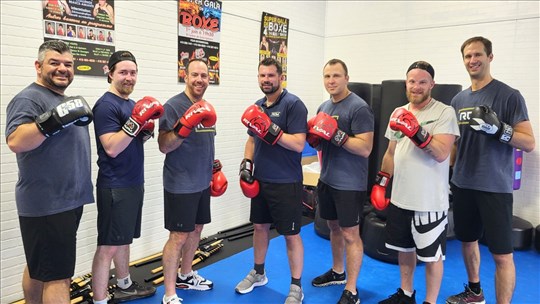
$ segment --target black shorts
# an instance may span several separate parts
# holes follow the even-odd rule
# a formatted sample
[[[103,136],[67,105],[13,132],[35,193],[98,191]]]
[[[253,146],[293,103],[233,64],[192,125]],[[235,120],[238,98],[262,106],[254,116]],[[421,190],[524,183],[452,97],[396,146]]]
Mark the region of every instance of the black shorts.
[[[96,188],[98,217],[97,215],[98,238],[97,242],[98,246],[104,245],[115,246],[132,244],[134,238],[139,238],[141,234],[141,222],[144,193],[144,185],[134,187],[109,189],[111,188]]]
[[[387,219],[385,228],[386,240],[386,247],[401,252],[416,252],[418,259],[424,262],[436,262],[440,259],[445,260],[448,220],[446,211],[440,211],[424,212],[408,210],[400,208],[391,203],[387,208]]]
[[[20,227],[25,254],[30,277],[38,281],[47,282],[66,279],[70,279],[74,273],[76,257],[76,241],[77,231],[83,211],[83,206],[74,209],[51,215],[39,217],[25,217],[19,216]]]
[[[479,240],[484,232],[486,242],[491,253],[496,254],[508,254],[513,252],[512,234],[513,198],[513,193],[496,193],[460,188],[452,184],[454,225],[454,231],[457,239],[463,242],[471,242]]]
[[[164,190],[164,206],[165,228],[170,231],[187,232],[191,232],[195,230],[195,224],[207,224],[211,222],[210,203],[210,187],[200,192],[185,194],[175,194]]]
[[[280,184],[259,182],[259,193],[255,198],[251,199],[250,221],[257,224],[270,223],[274,223],[277,232],[282,235],[295,235],[300,233],[302,218],[302,201],[303,187],[302,183],[292,183]]]
[[[321,218],[328,220],[338,220],[340,227],[352,227],[360,224],[361,213],[363,209],[364,202],[366,198],[366,191],[349,191],[336,189],[320,181],[319,181],[317,186],[319,203],[318,206]]]

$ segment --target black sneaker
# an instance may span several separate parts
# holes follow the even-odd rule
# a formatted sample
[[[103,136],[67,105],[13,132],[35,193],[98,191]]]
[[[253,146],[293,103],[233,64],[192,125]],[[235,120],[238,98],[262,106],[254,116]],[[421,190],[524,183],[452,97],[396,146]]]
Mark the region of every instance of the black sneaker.
[[[464,292],[454,295],[446,299],[446,304],[485,304],[485,301],[482,289],[479,294],[474,293],[469,287],[467,284],[464,284],[465,290]]]
[[[144,298],[152,296],[156,293],[156,288],[152,286],[143,286],[136,282],[137,281],[132,281],[132,284],[128,288],[124,289],[118,287],[114,292],[113,298],[115,303],[129,301],[137,299]]]
[[[330,269],[330,270],[323,274],[317,277],[312,280],[312,285],[316,287],[325,287],[331,285],[337,285],[346,284],[346,274],[344,271],[342,274],[338,274],[332,269]]]
[[[345,289],[342,294],[340,299],[338,302],[338,304],[360,304],[360,299],[359,301],[358,293],[355,295],[353,295],[350,291]]]
[[[406,296],[401,288],[398,288],[396,293],[395,293],[391,295],[385,300],[378,302],[378,304],[416,304],[415,295],[416,291],[414,291],[411,297]]]

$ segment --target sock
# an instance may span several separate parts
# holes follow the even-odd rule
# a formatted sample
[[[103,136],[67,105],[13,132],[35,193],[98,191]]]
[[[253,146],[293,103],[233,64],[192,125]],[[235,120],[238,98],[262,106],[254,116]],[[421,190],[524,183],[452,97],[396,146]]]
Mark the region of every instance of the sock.
[[[402,289],[403,292],[406,296],[411,298],[413,295],[414,291],[412,292]]]
[[[98,300],[93,299],[93,303],[96,304],[107,304],[107,303],[109,299],[107,296],[105,299],[101,300],[98,301]]]
[[[341,275],[346,271],[339,272],[335,271],[332,267],[332,271],[336,274]]]
[[[297,286],[301,287],[301,278],[295,279],[297,278],[291,277],[291,284],[297,285]]]
[[[182,279],[187,279],[187,278],[192,276],[193,275],[193,271],[188,272],[190,273],[185,274],[179,273],[179,277]]]
[[[476,294],[480,294],[481,292],[481,286],[480,281],[476,283],[468,282],[468,285],[471,290],[472,291]]]
[[[117,285],[122,289],[126,289],[130,287],[132,283],[132,281],[130,277],[130,274],[128,274],[128,276],[124,278],[121,279],[117,279]]]
[[[264,274],[264,263],[260,264],[254,264],[254,268],[256,272],[256,274]]]

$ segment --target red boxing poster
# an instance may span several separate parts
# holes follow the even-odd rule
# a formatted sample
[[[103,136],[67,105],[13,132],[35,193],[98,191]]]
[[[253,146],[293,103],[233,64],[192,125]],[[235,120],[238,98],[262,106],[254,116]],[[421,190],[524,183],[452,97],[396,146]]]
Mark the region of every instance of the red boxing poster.
[[[219,54],[222,2],[218,0],[178,0],[178,78],[179,82],[184,82],[186,68],[190,59],[201,59],[207,62],[209,71],[209,83],[218,85],[220,82],[220,61]]]
[[[282,84],[285,89],[287,82],[287,57],[288,37],[289,19],[270,14],[263,11],[261,23],[261,30],[259,48],[259,61],[270,57],[275,59],[280,62],[283,68],[283,75],[286,77]]]

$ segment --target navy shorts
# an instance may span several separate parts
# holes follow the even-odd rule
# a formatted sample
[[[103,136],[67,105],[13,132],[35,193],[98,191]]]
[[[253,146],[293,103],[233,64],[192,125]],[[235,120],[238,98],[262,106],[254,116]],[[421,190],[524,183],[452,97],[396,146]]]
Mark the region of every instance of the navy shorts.
[[[320,215],[322,219],[331,220],[338,220],[340,227],[352,227],[360,224],[361,214],[366,196],[366,191],[349,191],[336,189],[320,181],[317,184],[319,204],[318,202],[318,207],[320,211]]]
[[[111,189],[98,187],[96,191],[98,216],[97,218],[98,236],[98,246],[104,245],[115,246],[132,244],[134,238],[139,238],[141,234],[141,222],[144,193],[144,186],[141,185],[136,187]]]
[[[47,282],[66,279],[70,279],[74,273],[76,257],[76,240],[77,232],[83,211],[83,206],[74,209],[60,213],[39,217],[25,217],[19,216],[20,227],[25,254],[30,277],[38,281]]]
[[[183,194],[175,194],[164,190],[164,206],[165,228],[170,231],[185,232],[191,232],[195,230],[195,224],[203,225],[211,222],[210,203],[210,187],[200,192]]]
[[[513,201],[513,193],[496,193],[460,188],[452,184],[454,224],[454,231],[457,239],[463,242],[471,242],[479,240],[484,233],[487,244],[491,253],[496,254],[509,254],[513,252],[512,233]]]
[[[300,233],[302,218],[302,201],[303,187],[302,183],[290,183],[280,184],[259,182],[259,193],[256,197],[251,199],[250,221],[257,224],[270,223],[274,223],[277,232],[282,235],[295,235]]]

